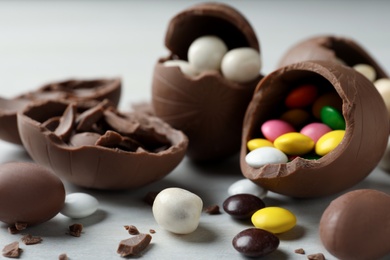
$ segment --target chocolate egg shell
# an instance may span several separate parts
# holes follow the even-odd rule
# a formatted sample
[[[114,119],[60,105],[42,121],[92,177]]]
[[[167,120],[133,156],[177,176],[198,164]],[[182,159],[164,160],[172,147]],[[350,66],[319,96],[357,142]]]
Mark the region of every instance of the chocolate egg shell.
[[[18,114],[18,126],[23,144],[34,161],[51,169],[56,174],[65,180],[83,187],[110,190],[136,188],[150,183],[159,180],[174,169],[184,157],[188,141],[185,135],[180,131],[174,129],[156,117],[148,117],[144,115],[119,113],[116,109],[104,102],[83,112],[75,105],[57,101],[47,101],[39,104],[35,104]],[[93,138],[86,136],[86,142],[80,141],[83,137],[82,133],[89,133],[93,136],[100,135]],[[54,117],[57,121],[57,125],[50,123],[51,129],[45,126],[47,121],[51,121]],[[75,147],[73,141],[76,135],[78,140]]]
[[[329,61],[307,61],[286,66],[266,76],[258,85],[252,100],[245,115],[240,158],[240,164],[243,175],[254,182],[269,190],[282,194],[295,197],[313,197],[329,195],[343,190],[357,183],[366,177],[375,167],[380,160],[385,150],[389,131],[388,114],[382,98],[371,82],[359,73],[348,67]],[[277,117],[281,114],[283,107],[283,102],[290,89],[300,82],[310,82],[320,86],[328,86],[336,91],[343,101],[342,113],[346,123],[346,130],[343,140],[334,150],[317,160],[309,160],[298,157],[290,162],[281,164],[268,164],[260,168],[252,168],[245,161],[245,157],[248,152],[246,143],[255,136],[263,122],[269,119]]]
[[[103,79],[83,80],[75,79],[47,84],[34,91],[26,93],[11,99],[0,98],[0,139],[15,144],[22,144],[20,137],[18,133],[16,114],[32,103],[41,100],[62,100],[75,101],[83,103],[87,103],[93,100],[102,100],[107,99],[111,101],[113,105],[118,105],[120,99],[121,89],[121,80],[117,78],[111,79]]]
[[[354,40],[346,37],[327,35],[323,35],[306,39],[292,46],[283,56],[279,62],[279,67],[281,67],[298,62],[310,60],[325,60],[338,62],[341,60],[347,65],[352,67],[357,64],[367,64],[371,66],[375,69],[378,78],[388,78],[387,74],[368,52]]]
[[[20,162],[11,162],[0,165],[0,221],[4,222],[10,225],[17,223],[25,224],[28,226],[38,224],[47,221],[56,215],[63,207],[65,199],[65,190],[61,180],[47,169],[34,163]]]
[[[247,106],[252,96],[255,87],[262,76],[245,84],[239,84],[227,80],[218,71],[205,72],[195,77],[190,77],[182,73],[178,67],[164,67],[163,62],[169,59],[187,59],[187,52],[192,41],[201,36],[208,35],[215,35],[221,38],[227,45],[229,49],[239,47],[251,47],[259,51],[259,45],[253,29],[245,18],[236,10],[224,4],[210,3],[196,5],[183,11],[171,19],[166,36],[165,43],[172,53],[168,58],[161,58],[155,66],[152,87],[152,102],[155,114],[175,128],[183,131],[189,138],[188,156],[195,161],[201,161],[221,159],[239,151],[243,117]]]

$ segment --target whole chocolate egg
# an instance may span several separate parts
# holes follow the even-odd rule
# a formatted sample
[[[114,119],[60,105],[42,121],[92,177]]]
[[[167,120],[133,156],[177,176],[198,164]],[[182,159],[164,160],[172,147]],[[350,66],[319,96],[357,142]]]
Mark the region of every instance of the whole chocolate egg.
[[[174,129],[160,119],[145,114],[129,113],[125,114],[118,111],[106,101],[87,109],[76,104],[62,101],[44,101],[30,106],[17,115],[19,132],[24,146],[34,161],[49,168],[64,180],[83,187],[109,190],[135,188],[142,186],[161,179],[175,168],[184,157],[188,141],[187,137],[180,131]]]
[[[171,60],[182,60],[187,61],[187,53],[192,42],[200,37],[209,35],[219,37],[226,45],[228,50],[240,47],[250,47],[260,53],[259,44],[254,31],[243,15],[233,8],[224,4],[216,3],[202,3],[189,8],[181,12],[172,18],[169,24],[165,39],[165,45],[172,52],[168,57],[159,59],[155,66],[152,87],[152,102],[155,114],[175,128],[183,131],[189,137],[189,145],[187,154],[193,161],[208,161],[221,159],[234,154],[239,151],[243,117],[256,85],[262,77],[259,72],[259,76],[245,83],[237,83],[223,77],[220,71],[214,70],[203,72],[195,76],[189,76],[183,73],[178,66],[165,66],[164,62]]]
[[[277,193],[295,197],[315,197],[329,195],[346,189],[364,179],[376,166],[380,160],[386,148],[389,130],[388,114],[382,98],[372,83],[362,75],[351,68],[331,61],[307,61],[286,66],[271,73],[261,80],[256,88],[255,93],[245,115],[240,158],[240,164],[243,175],[264,188]],[[318,86],[319,92],[325,93],[335,91],[342,101],[342,115],[345,120],[345,133],[340,143],[334,149],[324,156],[315,159],[298,156],[285,163],[266,164],[260,167],[252,167],[246,162],[245,158],[248,152],[247,142],[252,139],[258,137],[262,124],[269,119],[279,118],[286,108],[284,104],[287,95],[295,86],[308,83]]]
[[[65,199],[65,190],[63,184],[59,178],[47,169],[37,164],[26,162],[10,162],[0,165],[0,221],[10,225],[19,224],[30,226],[44,222],[54,217],[63,207]]]
[[[88,104],[87,103],[96,100],[100,100],[109,99],[114,105],[118,105],[120,99],[121,87],[121,80],[117,78],[111,79],[95,79],[85,80],[75,79],[50,83],[43,86],[34,91],[26,93],[11,99],[1,98],[0,96],[0,139],[12,143],[21,145],[22,143],[18,132],[16,114],[26,108],[30,104],[38,101],[47,100],[70,100]]]
[[[322,35],[309,38],[295,44],[283,55],[279,62],[279,67],[281,67],[298,62],[310,60],[324,60],[340,62],[351,67],[357,64],[366,64],[372,66],[376,72],[377,78],[388,78],[387,74],[373,57],[359,44],[353,39],[345,37],[332,35]]]

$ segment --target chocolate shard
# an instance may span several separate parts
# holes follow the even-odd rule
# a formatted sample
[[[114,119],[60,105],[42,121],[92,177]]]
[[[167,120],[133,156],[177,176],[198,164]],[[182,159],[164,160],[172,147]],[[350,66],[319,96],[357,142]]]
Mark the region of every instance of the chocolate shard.
[[[83,225],[78,223],[74,224],[73,224],[69,226],[69,234],[72,236],[76,237],[80,237],[83,229]]]
[[[69,104],[65,111],[60,119],[58,127],[55,129],[54,134],[58,136],[64,141],[68,141],[71,135],[75,121],[76,113],[76,106],[73,104]]]
[[[142,234],[137,235],[132,237],[128,239],[122,240],[119,244],[117,251],[118,255],[119,253],[122,257],[139,255],[142,251],[146,249],[146,247],[150,244],[152,237],[151,235],[142,233]]]
[[[23,249],[19,248],[19,242],[15,241],[5,246],[2,251],[2,255],[5,257],[10,258],[17,258],[19,257],[22,250]]]
[[[21,239],[21,240],[24,244],[29,245],[37,244],[41,242],[42,242],[42,238],[38,236],[32,236],[31,234],[28,234],[24,235]]]

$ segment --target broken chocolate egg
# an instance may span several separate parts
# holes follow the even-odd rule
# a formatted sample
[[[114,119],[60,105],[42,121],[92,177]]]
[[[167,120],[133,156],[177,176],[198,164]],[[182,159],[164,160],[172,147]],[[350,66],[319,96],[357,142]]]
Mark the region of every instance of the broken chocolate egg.
[[[307,61],[286,66],[271,73],[259,82],[245,115],[240,158],[240,164],[243,175],[247,178],[268,190],[293,197],[314,197],[323,196],[339,192],[357,183],[366,177],[376,166],[380,160],[386,148],[389,130],[388,114],[382,98],[371,82],[362,75],[351,68],[331,61]],[[250,140],[258,137],[262,124],[268,120],[278,118],[285,112],[286,108],[284,102],[289,92],[295,87],[302,84],[314,84],[318,89],[320,93],[337,93],[342,102],[342,115],[345,120],[345,133],[341,141],[332,151],[321,157],[304,158],[300,156],[290,157],[290,162],[269,164],[257,168],[249,166],[245,159],[249,151],[246,144]]]
[[[34,91],[23,94],[14,98],[8,99],[0,97],[0,139],[16,144],[22,144],[18,133],[16,115],[30,104],[34,102],[45,100],[61,100],[76,101],[82,103],[92,102],[94,100],[100,100],[109,99],[114,105],[118,105],[120,99],[121,87],[121,80],[117,78],[111,79],[76,80],[76,79],[50,83],[45,85]]]
[[[38,224],[46,221],[54,217],[63,207],[65,199],[65,190],[63,184],[60,179],[47,169],[37,164],[26,162],[11,162],[0,165],[0,221],[10,225],[19,225],[28,226]]]
[[[34,161],[51,169],[60,177],[72,183],[83,187],[109,190],[135,188],[157,181],[173,170],[184,157],[188,141],[186,136],[180,131],[174,129],[158,118],[135,113],[122,113],[105,101],[88,109],[63,101],[45,101],[30,106],[17,116],[20,135],[24,146]]]
[[[155,66],[152,87],[152,102],[155,114],[175,128],[183,131],[189,137],[189,145],[187,154],[193,161],[210,161],[225,158],[239,151],[243,117],[256,85],[262,77],[259,72],[259,76],[245,83],[236,83],[225,78],[219,70],[204,71],[196,76],[190,76],[182,73],[179,67],[165,66],[164,62],[171,60],[187,60],[187,54],[191,43],[202,36],[216,36],[224,42],[229,50],[241,47],[249,47],[259,52],[260,48],[254,31],[249,23],[241,13],[229,6],[218,3],[202,3],[189,8],[181,12],[171,19],[165,38],[165,45],[172,52],[168,57],[159,59]]]
[[[300,42],[291,47],[282,57],[279,62],[279,67],[281,67],[298,62],[310,60],[325,60],[337,62],[352,67],[358,64],[366,64],[372,66],[375,70],[377,78],[388,78],[387,74],[373,57],[359,44],[354,40],[350,38],[330,35],[323,35],[321,36],[311,37]]]

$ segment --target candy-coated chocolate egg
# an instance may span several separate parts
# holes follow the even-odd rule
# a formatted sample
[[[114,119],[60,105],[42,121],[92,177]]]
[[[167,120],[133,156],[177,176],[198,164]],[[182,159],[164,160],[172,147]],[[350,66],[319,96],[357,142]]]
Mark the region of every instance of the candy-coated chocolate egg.
[[[292,126],[288,123],[282,120],[278,119],[272,119],[263,123],[261,127],[261,131],[265,138],[272,142],[277,138],[282,135],[286,133],[293,132],[295,132],[295,130],[293,126]]]
[[[328,126],[322,123],[314,122],[315,123],[311,123],[305,126],[301,129],[300,133],[305,135],[309,137],[316,143],[320,137],[329,132],[333,130]]]
[[[257,211],[253,214],[251,219],[253,224],[256,228],[260,228],[276,234],[285,232],[293,228],[296,224],[297,220],[295,215],[290,211],[286,209],[279,207],[266,207]]]
[[[248,140],[247,146],[249,150],[250,151],[251,151],[258,148],[263,147],[274,147],[273,143],[266,139],[262,138],[256,138],[249,141]]]
[[[302,155],[310,152],[314,147],[314,141],[309,137],[300,133],[294,132],[290,132],[292,133],[287,133],[278,137],[274,142],[274,146],[286,154],[291,155]]]
[[[99,205],[99,203],[97,199],[90,195],[85,193],[71,193],[73,194],[68,194],[65,199],[65,203],[60,213],[68,217],[73,218],[82,218],[87,217],[93,214],[97,209]]]
[[[315,146],[315,151],[318,155],[323,156],[327,154],[333,150],[339,145],[343,138],[345,134],[345,130],[334,130],[323,135],[317,142]]]
[[[259,168],[267,164],[285,163],[288,161],[288,157],[281,151],[278,149],[271,147],[262,147],[254,150],[248,153],[245,158],[246,163],[252,167],[257,168]]]
[[[317,96],[318,92],[316,85],[306,84],[297,87],[290,92],[287,96],[285,101],[285,105],[289,108],[302,108],[312,104],[315,100]]]
[[[247,194],[251,194],[260,198],[262,199],[266,198],[267,190],[258,185],[257,185],[250,180],[248,179],[242,179],[237,181],[230,185],[228,189],[228,193],[230,196],[243,193]]]

